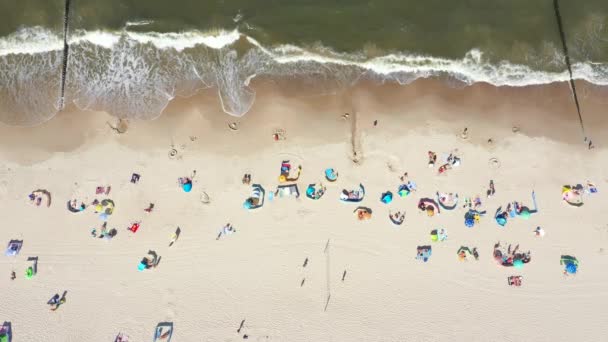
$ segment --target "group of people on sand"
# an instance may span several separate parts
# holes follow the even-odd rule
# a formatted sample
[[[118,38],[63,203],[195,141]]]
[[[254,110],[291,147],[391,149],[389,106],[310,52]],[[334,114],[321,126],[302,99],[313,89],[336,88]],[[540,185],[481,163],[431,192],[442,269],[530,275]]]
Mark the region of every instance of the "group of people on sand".
[[[445,160],[445,163],[440,166],[437,173],[441,174],[452,168],[460,165],[461,159],[456,155],[457,151],[456,149],[449,154]],[[428,159],[429,157],[428,164],[429,168],[434,167],[437,161],[437,154],[432,151],[428,151]]]
[[[519,245],[517,245],[512,249],[510,244],[506,250],[506,252],[501,246],[499,242],[494,245],[494,250],[493,255],[496,262],[501,265],[506,267],[511,266],[516,266],[525,264],[531,262],[531,255],[530,251],[523,253],[519,253]]]

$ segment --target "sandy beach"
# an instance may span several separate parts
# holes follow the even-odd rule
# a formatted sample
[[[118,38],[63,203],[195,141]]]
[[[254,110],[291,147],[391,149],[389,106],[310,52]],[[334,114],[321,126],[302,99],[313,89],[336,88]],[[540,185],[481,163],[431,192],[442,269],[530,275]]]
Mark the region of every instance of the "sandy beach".
[[[438,80],[421,80],[407,86],[361,84],[345,92],[323,95],[260,79],[253,109],[241,119],[223,114],[213,89],[191,98],[173,100],[160,118],[152,121],[130,121],[127,133],[117,134],[108,126],[116,120],[105,113],[68,110],[40,126],[23,128],[0,125],[0,189],[3,241],[24,240],[18,256],[0,256],[0,321],[11,322],[14,341],[112,341],[120,331],[134,341],[151,341],[158,322],[174,323],[172,342],[212,341],[284,341],[605,341],[607,335],[608,225],[603,217],[608,189],[606,90],[582,83],[578,84],[586,133],[596,148],[587,149],[567,83],[514,88],[478,84],[468,87],[448,87]],[[252,189],[240,181],[246,172],[269,193],[277,188],[282,160],[302,166],[298,197],[266,199],[263,208],[248,211],[242,206]],[[66,202],[73,199],[88,202],[110,198],[116,205],[106,224],[119,232],[110,241],[90,235],[104,223],[92,206],[77,214],[67,210]],[[498,266],[493,257],[493,245],[498,242],[531,252],[532,260],[521,269]],[[458,193],[461,200],[456,209],[430,217],[416,207],[420,198],[434,197],[436,192]],[[515,200],[531,205],[534,190],[539,210],[527,220],[515,216],[502,228],[493,219],[497,208]],[[562,199],[562,185],[595,183],[599,192],[585,195],[582,207],[569,206]],[[464,225],[464,199],[480,196],[486,215],[471,229]],[[428,167],[427,151],[435,151],[440,159],[454,150],[462,164],[442,174]],[[385,205],[379,199],[388,189],[395,194],[405,171],[418,189]],[[360,204],[340,202],[341,189],[356,189],[361,182],[367,193]],[[575,255],[581,264],[576,275],[564,276],[560,255]],[[47,189],[53,198],[50,206],[32,204],[27,196],[35,189]],[[162,258],[157,267],[138,272],[138,263],[152,249]],[[308,184],[322,181],[328,190],[319,201],[304,196]],[[462,246],[477,247],[480,260],[459,261],[457,251]],[[53,312],[46,303],[54,294],[67,291],[66,302]],[[359,221],[352,212],[359,204],[373,209],[371,220]],[[432,255],[427,263],[415,259],[417,246],[432,245]],[[26,280],[27,257],[38,257],[38,274]],[[446,242],[431,242],[430,231],[444,227],[449,232]],[[183,192],[177,180],[194,172],[192,192]],[[399,226],[391,224],[388,211],[405,211],[405,222]],[[333,184],[324,180],[325,168],[336,168],[340,177]],[[522,287],[508,286],[507,276],[522,275]],[[236,232],[217,237],[225,223],[231,223]],[[95,195],[97,186],[112,186],[109,195]],[[278,129],[285,130],[285,140],[274,141],[272,134]],[[495,183],[496,195],[486,198],[489,180]],[[175,244],[168,246],[177,227],[182,231]],[[141,224],[136,234],[127,230],[135,221]],[[546,236],[537,238],[532,231],[541,226]],[[142,176],[137,184],[130,182],[132,173]],[[203,192],[209,195],[210,203],[201,202]],[[143,211],[154,202],[152,213]],[[237,121],[237,131],[227,127]],[[466,126],[467,140],[460,136]]]

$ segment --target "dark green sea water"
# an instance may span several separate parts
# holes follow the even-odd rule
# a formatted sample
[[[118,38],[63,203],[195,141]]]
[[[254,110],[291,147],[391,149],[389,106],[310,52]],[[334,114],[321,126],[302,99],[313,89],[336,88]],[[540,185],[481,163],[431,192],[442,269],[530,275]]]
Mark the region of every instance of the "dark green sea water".
[[[223,0],[203,1],[181,0],[71,0],[70,38],[88,37],[71,43],[66,98],[85,108],[104,109],[116,114],[143,117],[157,114],[173,96],[208,86],[218,87],[227,112],[239,116],[249,108],[255,92],[244,84],[253,76],[287,77],[291,75],[335,79],[337,86],[347,86],[363,76],[380,80],[407,83],[416,78],[448,74],[465,83],[484,81],[498,85],[521,85],[562,81],[566,78],[564,56],[552,0],[424,0]],[[43,98],[29,93],[16,100],[15,86],[22,91],[36,84],[55,89],[61,62],[60,44],[63,32],[64,0],[1,0],[0,5],[0,72],[0,99],[11,104],[14,118],[2,120],[19,122],[26,114],[35,122],[52,115],[56,94],[52,89]],[[560,6],[566,39],[575,77],[599,84],[608,84],[608,0],[560,0]],[[224,44],[221,48],[204,44],[181,44],[194,36],[225,35],[235,30],[252,40]],[[142,35],[160,37],[163,43],[140,39]],[[106,32],[105,38],[85,36],[92,32]],[[39,68],[35,75],[27,72],[33,68]],[[140,33],[137,39],[128,34]],[[8,115],[0,113],[0,120]]]

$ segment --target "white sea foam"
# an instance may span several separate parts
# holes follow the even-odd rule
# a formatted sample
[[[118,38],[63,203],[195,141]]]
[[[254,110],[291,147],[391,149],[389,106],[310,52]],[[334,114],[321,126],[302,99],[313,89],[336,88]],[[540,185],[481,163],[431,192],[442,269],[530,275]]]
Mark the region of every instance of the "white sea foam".
[[[41,27],[34,27],[21,29],[5,37],[0,37],[0,56],[3,56],[11,54],[33,54],[51,51],[54,50],[59,50],[63,48],[63,39],[49,30]]]
[[[154,21],[152,20],[141,20],[137,21],[127,21],[125,26],[127,27],[136,26],[143,26],[148,25],[154,23]]]
[[[408,54],[392,54],[361,61],[361,56],[351,56],[344,54],[328,54],[320,55],[292,45],[284,45],[270,49],[264,47],[253,38],[247,37],[248,41],[269,55],[277,62],[283,64],[310,62],[348,66],[355,66],[382,75],[389,75],[399,73],[406,73],[426,77],[443,73],[449,74],[469,84],[480,82],[484,82],[499,86],[523,86],[545,84],[556,82],[569,81],[569,75],[567,70],[560,72],[553,72],[534,70],[527,66],[514,64],[504,61],[497,64],[491,64],[483,60],[483,52],[477,49],[470,50],[462,59],[449,59]],[[576,63],[572,65],[574,78],[584,80],[599,85],[608,85],[608,65],[585,63]]]
[[[141,43],[150,43],[160,49],[172,48],[179,51],[199,45],[204,45],[211,48],[219,49],[232,44],[240,38],[240,34],[237,30],[229,31],[222,30],[213,32],[190,31],[179,33],[161,33],[153,32],[141,33],[125,31],[104,31],[98,30],[94,31],[74,30],[69,39],[69,44],[76,44],[86,42],[108,48],[112,48],[123,36]],[[12,54],[34,54],[63,49],[63,35],[41,27],[23,28],[5,37],[0,37],[0,56]]]
[[[179,33],[146,33],[126,32],[125,34],[132,39],[142,43],[151,43],[159,49],[172,48],[181,51],[187,48],[191,48],[197,45],[205,45],[211,48],[218,49],[232,44],[240,38],[240,33],[236,30],[232,31],[220,31],[216,33],[209,34],[196,31],[191,31]]]
[[[327,47],[317,46],[307,49],[292,45],[266,47],[251,37],[245,36],[250,45],[249,49],[237,52],[231,46],[243,36],[238,30],[206,32],[193,31],[178,33],[138,33],[125,30],[113,32],[74,30],[70,38],[71,51],[67,79],[68,85],[66,98],[82,108],[104,110],[123,117],[149,119],[159,115],[171,99],[178,95],[192,94],[201,88],[216,87],[225,113],[239,117],[247,113],[255,101],[256,93],[249,83],[256,77],[301,77],[324,81],[319,83],[329,88],[350,86],[361,79],[395,82],[406,85],[417,79],[435,76],[449,76],[466,84],[484,82],[498,86],[523,86],[568,81],[570,76],[563,65],[563,58],[557,50],[544,64],[562,72],[549,72],[507,62],[491,63],[481,50],[473,49],[458,59],[451,59],[403,53],[370,58],[363,53],[338,53]],[[60,79],[63,42],[61,34],[39,27],[20,30],[0,39],[0,72],[0,97],[0,102],[12,101],[11,110],[31,115],[31,118],[20,118],[18,124],[40,122],[38,113],[52,114],[57,110],[51,104],[57,101],[54,93],[40,93],[36,86],[49,79],[56,81]],[[608,65],[599,63],[576,63],[572,66],[574,77],[599,85],[608,85]],[[197,45],[206,48],[189,50]],[[13,94],[12,89],[20,89],[18,94]],[[58,89],[54,83],[47,88]],[[531,61],[538,62],[533,55]]]

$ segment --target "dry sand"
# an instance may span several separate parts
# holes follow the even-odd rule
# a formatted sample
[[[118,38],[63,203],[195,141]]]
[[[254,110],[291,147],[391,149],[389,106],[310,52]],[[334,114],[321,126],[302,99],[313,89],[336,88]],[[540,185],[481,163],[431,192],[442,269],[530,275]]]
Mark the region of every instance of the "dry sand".
[[[175,323],[174,341],[240,341],[244,333],[254,341],[606,341],[608,314],[608,225],[603,215],[606,201],[608,155],[604,147],[606,123],[601,119],[604,98],[589,91],[582,101],[588,130],[598,148],[586,150],[566,84],[515,90],[482,86],[450,90],[428,80],[406,87],[359,87],[345,94],[330,96],[301,96],[270,86],[260,93],[253,111],[240,120],[222,114],[209,93],[171,104],[164,116],[153,122],[132,122],[127,134],[115,135],[105,122],[112,119],[101,113],[65,113],[43,125],[31,128],[0,127],[0,192],[3,241],[24,239],[23,249],[17,257],[0,256],[0,320],[11,321],[16,341],[112,341],[120,330],[136,341],[151,341],[157,322],[167,321]],[[284,159],[303,166],[299,199],[285,198],[270,200],[260,210],[248,211],[241,206],[251,189],[240,182],[245,172],[269,191],[277,187],[280,163]],[[458,192],[461,198],[481,195],[488,214],[473,229],[464,227],[462,207],[430,218],[416,209],[418,199],[438,192]],[[65,201],[76,196],[93,200],[97,185],[111,185],[116,208],[107,225],[119,233],[111,242],[91,237],[90,231],[103,223],[90,209],[76,215],[66,210]],[[505,228],[499,228],[492,217],[497,207],[515,199],[531,205],[531,191],[536,190],[539,212],[529,220],[511,219]],[[497,266],[492,258],[492,246],[498,241],[532,251],[532,262],[520,270]],[[373,208],[373,219],[359,223],[351,213],[356,206],[338,201],[341,188],[355,188],[361,181],[368,192],[362,204]],[[578,209],[561,201],[561,185],[594,181],[600,190]],[[463,164],[443,175],[427,167],[427,150],[445,153],[457,148]],[[380,192],[397,189],[400,174],[407,171],[418,186],[417,193],[385,205],[380,202]],[[304,197],[306,185],[322,180],[326,167],[335,167],[341,176],[318,202]],[[415,260],[416,246],[431,244],[430,230],[448,228],[448,241],[433,244],[433,255],[427,264]],[[50,208],[36,206],[27,201],[30,190],[47,188],[54,198]],[[578,276],[564,277],[559,261],[562,254],[575,255],[581,263]],[[138,273],[137,264],[150,248],[163,257],[158,268]],[[459,262],[455,251],[461,246],[477,247],[481,259]],[[53,313],[45,303],[52,295],[67,290],[67,302]],[[196,169],[193,191],[185,194],[177,185],[177,178],[188,175]],[[39,256],[38,275],[29,280],[24,277],[28,256]],[[388,220],[388,210],[406,210],[405,224],[397,228]],[[507,287],[507,275],[523,274],[523,287]],[[230,221],[237,232],[215,240],[222,226]],[[275,128],[286,128],[287,140],[275,142],[271,136]],[[497,194],[488,200],[484,196],[490,178],[496,183]],[[177,243],[168,248],[172,234],[178,226],[183,230]],[[125,229],[134,221],[141,221],[141,229],[134,234]],[[531,233],[539,225],[548,233],[542,240]],[[129,182],[132,171],[142,175],[138,185]],[[487,164],[491,157],[501,161],[498,170]],[[458,137],[464,126],[469,128],[469,140]],[[203,190],[212,201],[206,205],[200,201]],[[227,128],[231,121],[238,121],[238,132]],[[156,204],[153,213],[143,212],[150,202]],[[172,147],[179,151],[174,159],[167,156]],[[354,145],[359,163],[352,163]],[[10,280],[11,269],[17,273],[17,280]]]

